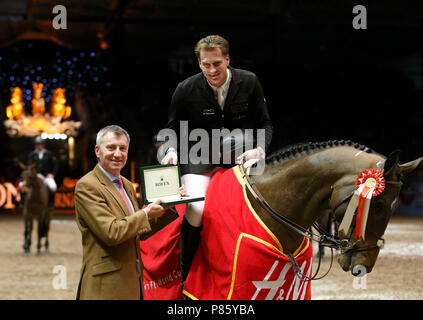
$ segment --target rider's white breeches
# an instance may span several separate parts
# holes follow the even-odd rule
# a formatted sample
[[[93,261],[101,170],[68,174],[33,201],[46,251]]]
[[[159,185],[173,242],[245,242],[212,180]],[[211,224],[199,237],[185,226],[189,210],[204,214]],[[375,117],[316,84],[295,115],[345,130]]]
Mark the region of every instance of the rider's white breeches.
[[[206,175],[198,174],[186,174],[181,177],[181,182],[185,187],[186,191],[189,196],[199,196],[204,197],[206,192],[207,187],[210,181],[211,177]],[[202,222],[204,205],[205,201],[197,201],[195,202],[187,203],[185,214],[186,218],[191,225],[195,227],[201,226]]]
[[[52,178],[47,178],[42,175],[43,174],[37,174],[38,176],[48,188],[51,192],[55,193],[57,189],[57,185],[54,179]],[[24,182],[22,181],[19,182],[19,186],[20,190],[24,185]]]
[[[52,178],[47,178],[40,174],[37,175],[41,178],[41,179],[46,185],[51,192],[56,192],[57,188],[57,185],[54,179]]]

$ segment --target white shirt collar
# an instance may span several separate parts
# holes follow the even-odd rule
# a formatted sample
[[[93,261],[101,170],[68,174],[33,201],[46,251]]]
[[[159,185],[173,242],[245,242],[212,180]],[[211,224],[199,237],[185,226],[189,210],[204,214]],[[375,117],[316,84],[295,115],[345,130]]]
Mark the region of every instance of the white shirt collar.
[[[100,168],[111,181],[117,190],[120,192],[120,186],[116,183],[113,181],[116,179],[121,179],[120,174],[119,176],[115,176],[108,172],[98,163],[99,168]],[[124,187],[123,189],[124,193],[126,196],[129,203],[132,208],[132,212],[135,212],[135,208],[126,191]],[[122,183],[123,185],[123,180]],[[148,218],[148,215],[147,216]]]
[[[100,164],[99,162],[98,165],[99,167],[111,181],[114,182],[115,179],[120,179],[120,174],[119,176],[115,176],[110,173],[103,168]]]

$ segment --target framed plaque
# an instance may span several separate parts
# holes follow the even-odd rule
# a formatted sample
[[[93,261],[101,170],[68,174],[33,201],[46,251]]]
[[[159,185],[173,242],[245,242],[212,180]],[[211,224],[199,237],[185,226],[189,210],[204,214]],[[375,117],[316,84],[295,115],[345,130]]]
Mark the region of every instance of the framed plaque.
[[[175,165],[169,164],[167,165],[159,165],[139,167],[140,173],[143,202],[146,205],[160,199],[164,202],[161,203],[162,206],[169,206],[178,204],[204,200],[204,197],[181,196],[179,193],[179,189],[181,185],[180,170],[179,164]]]

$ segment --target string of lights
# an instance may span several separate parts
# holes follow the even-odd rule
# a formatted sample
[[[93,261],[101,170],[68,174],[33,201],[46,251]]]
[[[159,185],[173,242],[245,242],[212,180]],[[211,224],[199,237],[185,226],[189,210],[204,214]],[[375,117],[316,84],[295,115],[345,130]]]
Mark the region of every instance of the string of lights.
[[[11,88],[18,87],[22,88],[22,95],[26,111],[30,110],[30,102],[32,98],[32,87],[34,83],[42,83],[44,87],[42,95],[48,105],[51,102],[54,90],[59,87],[66,89],[67,95],[71,104],[75,93],[79,89],[88,89],[101,91],[110,88],[111,84],[109,76],[108,58],[106,52],[91,50],[73,50],[61,47],[51,42],[45,41],[22,41],[17,43],[12,47],[4,48],[0,49],[0,99],[1,107],[5,108],[5,101],[8,102]]]

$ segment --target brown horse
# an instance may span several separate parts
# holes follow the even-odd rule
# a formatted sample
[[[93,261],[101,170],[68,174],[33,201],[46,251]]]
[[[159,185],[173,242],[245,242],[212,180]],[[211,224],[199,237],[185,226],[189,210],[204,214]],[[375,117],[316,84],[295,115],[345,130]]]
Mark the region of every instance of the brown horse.
[[[402,177],[416,168],[423,158],[401,165],[399,163],[399,152],[395,151],[387,158],[362,145],[343,140],[318,143],[304,143],[282,149],[266,159],[264,169],[260,162],[248,172],[243,165],[229,170],[217,172],[210,183],[206,195],[201,241],[182,291],[187,297],[197,299],[306,299],[310,297],[309,280],[316,279],[319,266],[312,277],[310,242],[306,238],[340,252],[338,261],[344,271],[349,271],[356,276],[371,272],[383,243],[383,236],[390,218],[397,206]],[[315,222],[329,215],[334,218],[335,235],[328,234]],[[323,235],[317,236],[310,232],[312,225]],[[208,281],[208,287],[201,286],[202,281]],[[360,200],[365,193],[369,200]]]
[[[34,164],[27,167],[21,164],[22,170],[23,185],[22,188],[25,193],[23,208],[23,212],[25,225],[24,240],[24,254],[27,255],[30,251],[32,230],[33,226],[33,219],[36,218],[38,225],[38,232],[37,255],[41,255],[41,239],[45,236],[45,249],[48,253],[49,242],[48,241],[48,236],[49,226],[53,211],[48,209],[48,192],[47,187],[40,177],[37,174]]]
[[[398,152],[393,152],[387,159],[364,146],[348,141],[328,141],[330,142],[301,144],[286,148],[274,154],[267,159],[263,175],[250,175],[251,182],[271,209],[265,209],[263,204],[248,188],[247,195],[253,207],[262,220],[279,240],[286,252],[294,252],[299,246],[304,236],[285,223],[280,223],[270,211],[278,213],[290,222],[304,230],[308,230],[316,220],[326,215],[332,215],[337,230],[347,208],[348,203],[356,189],[356,181],[360,172],[367,169],[375,169],[382,172],[386,182],[385,189],[379,196],[372,198],[364,238],[357,239],[354,234],[354,222],[350,227],[347,233],[340,233],[335,236],[338,244],[343,243],[338,261],[344,271],[351,271],[353,275],[358,275],[356,266],[364,266],[367,273],[371,272],[374,266],[383,241],[382,237],[392,214],[398,205],[398,198],[401,186],[400,178],[416,168],[423,158],[405,164],[399,165]]]

